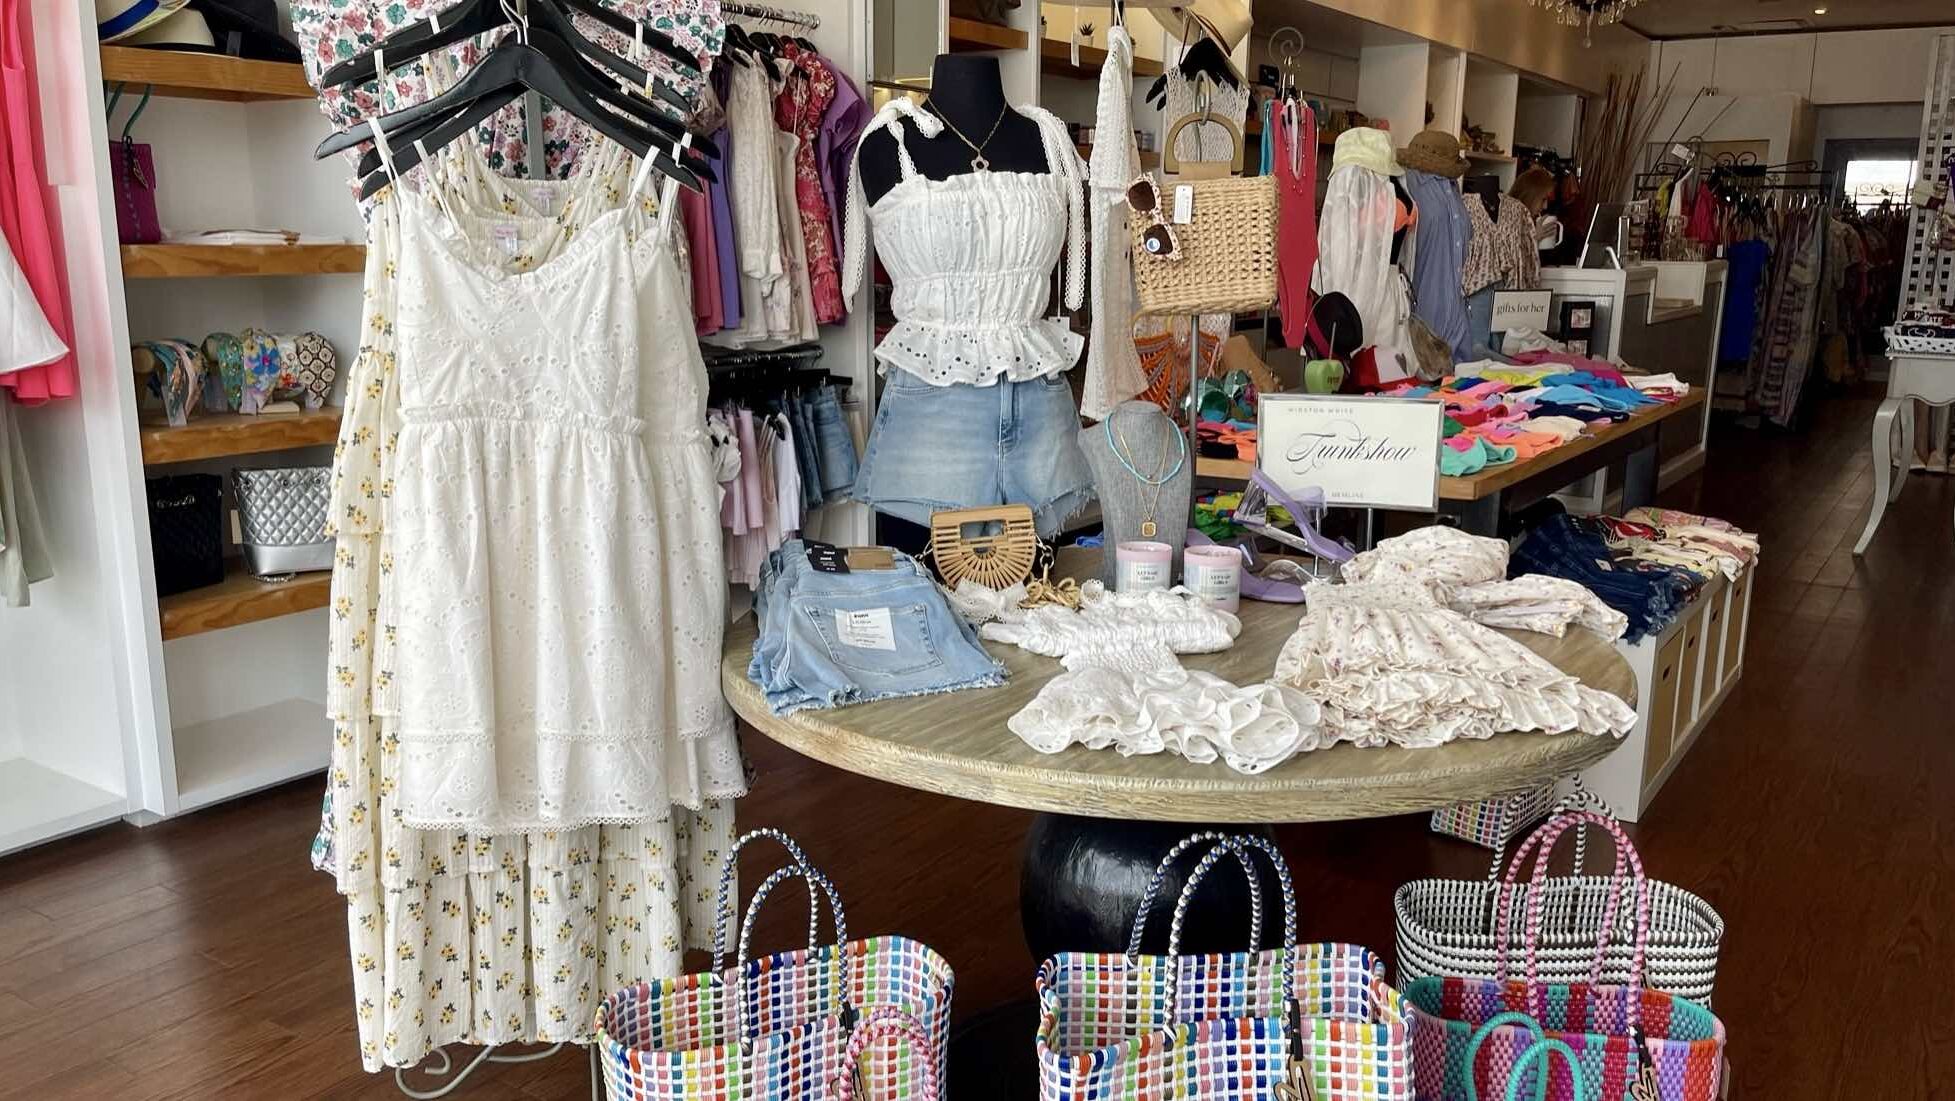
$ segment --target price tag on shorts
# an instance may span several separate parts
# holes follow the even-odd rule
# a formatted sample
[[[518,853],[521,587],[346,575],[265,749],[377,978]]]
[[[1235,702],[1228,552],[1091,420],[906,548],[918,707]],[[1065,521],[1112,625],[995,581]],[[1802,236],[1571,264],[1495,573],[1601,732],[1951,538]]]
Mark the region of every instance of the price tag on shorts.
[[[864,610],[835,610],[837,635],[842,644],[860,649],[895,650],[890,608],[884,607]]]

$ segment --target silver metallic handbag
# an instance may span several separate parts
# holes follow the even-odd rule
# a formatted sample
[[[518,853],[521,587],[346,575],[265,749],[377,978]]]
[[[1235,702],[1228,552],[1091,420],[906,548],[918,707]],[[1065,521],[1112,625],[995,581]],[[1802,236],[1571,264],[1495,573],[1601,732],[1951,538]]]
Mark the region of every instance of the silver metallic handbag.
[[[331,471],[329,466],[266,469],[232,469],[231,476],[237,508],[237,535],[249,573],[262,578],[305,571],[331,569],[335,542],[326,532],[330,498]]]

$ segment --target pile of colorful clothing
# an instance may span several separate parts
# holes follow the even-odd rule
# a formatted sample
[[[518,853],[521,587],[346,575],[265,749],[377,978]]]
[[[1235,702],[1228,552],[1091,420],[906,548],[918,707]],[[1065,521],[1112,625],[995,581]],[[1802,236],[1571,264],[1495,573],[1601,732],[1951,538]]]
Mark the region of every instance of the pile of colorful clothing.
[[[1382,392],[1393,397],[1438,397],[1446,403],[1445,441],[1438,458],[1442,475],[1468,476],[1488,467],[1531,459],[1599,427],[1626,420],[1639,409],[1682,399],[1690,387],[1672,374],[1651,375],[1626,373],[1618,364],[1545,349],[1520,354],[1513,365],[1487,360],[1459,364],[1456,374],[1432,383],[1408,382]]]
[[[1758,538],[1725,521],[1671,510],[1639,508],[1622,517],[1554,515],[1532,528],[1510,555],[1509,575],[1538,574],[1575,581],[1628,618],[1627,641],[1664,631],[1717,573],[1731,580],[1759,556]]]

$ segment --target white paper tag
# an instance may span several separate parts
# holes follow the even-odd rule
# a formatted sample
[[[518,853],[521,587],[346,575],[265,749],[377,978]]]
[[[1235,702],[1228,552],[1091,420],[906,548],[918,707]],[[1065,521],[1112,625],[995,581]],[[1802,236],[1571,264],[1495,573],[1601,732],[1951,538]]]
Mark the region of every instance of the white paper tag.
[[[232,542],[239,544],[243,544],[240,516],[238,509],[231,509],[229,513]]]
[[[1690,147],[1678,142],[1670,147],[1670,155],[1687,164],[1694,162],[1694,152]]]
[[[1174,189],[1172,223],[1179,225],[1186,225],[1192,222],[1193,213],[1194,191],[1191,184],[1179,184]]]
[[[496,245],[507,256],[513,256],[517,253],[520,244],[518,228],[507,224],[496,224],[491,226],[491,236]]]
[[[837,610],[835,614],[837,634],[844,645],[862,649],[895,650],[890,608],[885,607],[863,610]]]
[[[555,216],[558,194],[555,185],[547,183],[533,184],[532,194],[535,205],[547,216]]]

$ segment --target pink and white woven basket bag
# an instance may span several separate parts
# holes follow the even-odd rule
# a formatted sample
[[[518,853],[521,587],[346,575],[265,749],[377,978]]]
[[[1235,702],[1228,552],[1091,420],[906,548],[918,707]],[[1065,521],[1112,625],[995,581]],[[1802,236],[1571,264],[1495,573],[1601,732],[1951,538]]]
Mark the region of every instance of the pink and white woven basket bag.
[[[798,845],[777,830],[758,830],[740,837],[726,856],[719,888],[713,970],[625,988],[610,995],[596,1012],[596,1042],[607,1096],[616,1101],[942,1101],[954,977],[948,964],[926,945],[894,935],[849,941],[840,896],[826,876],[809,864]],[[792,877],[807,881],[811,899],[807,948],[754,959],[750,948],[755,917],[772,890]],[[735,913],[730,892],[738,851],[762,836],[786,846],[792,861],[761,881],[741,922],[735,964],[726,968],[727,933]],[[835,943],[819,943],[820,901],[825,895],[833,918]]]
[[[1385,981],[1382,961],[1358,945],[1296,943],[1296,904],[1288,869],[1272,844],[1261,838],[1210,832],[1185,838],[1162,860],[1144,893],[1125,954],[1066,953],[1045,961],[1037,979],[1042,1018],[1037,1040],[1042,1101],[1164,1101],[1185,1098],[1219,1101],[1405,1101],[1412,1097],[1412,1038],[1407,1006]],[[1199,885],[1216,863],[1232,854],[1249,875],[1251,952],[1182,957],[1179,951],[1187,911]],[[1192,846],[1212,844],[1177,899],[1165,956],[1142,955],[1140,946],[1148,914],[1174,862]],[[1257,851],[1269,858],[1283,903],[1283,947],[1258,952],[1263,922],[1261,888],[1251,859]]]

